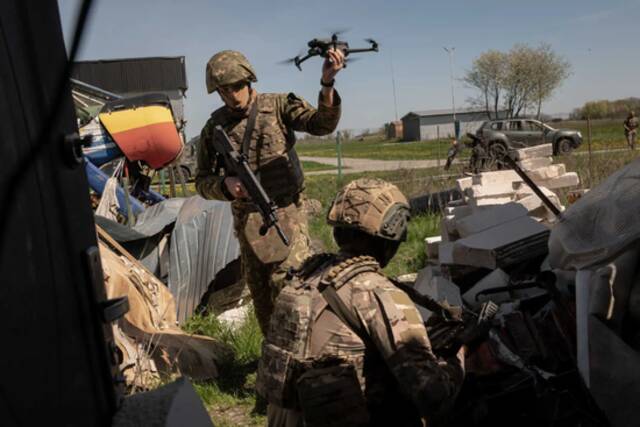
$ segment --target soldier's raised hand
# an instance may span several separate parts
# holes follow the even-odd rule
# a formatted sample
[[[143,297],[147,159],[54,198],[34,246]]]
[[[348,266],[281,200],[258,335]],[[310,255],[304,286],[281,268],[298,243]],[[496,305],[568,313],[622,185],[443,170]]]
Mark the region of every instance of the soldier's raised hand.
[[[322,82],[329,84],[331,83],[337,74],[344,66],[344,54],[341,49],[337,49],[330,48],[327,53],[327,56],[324,61],[322,69]]]

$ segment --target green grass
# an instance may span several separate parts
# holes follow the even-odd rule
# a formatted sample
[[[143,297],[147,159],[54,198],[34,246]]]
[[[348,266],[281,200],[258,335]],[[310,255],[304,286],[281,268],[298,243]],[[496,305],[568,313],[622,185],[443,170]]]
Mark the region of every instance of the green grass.
[[[390,276],[398,276],[403,274],[416,272],[424,267],[426,263],[425,243],[424,242],[425,238],[434,235],[439,235],[440,215],[429,214],[414,217],[409,224],[407,240],[401,244],[396,255],[389,264],[385,267],[384,272]]]
[[[302,167],[305,173],[306,172],[311,172],[328,170],[332,170],[337,169],[333,166],[321,163],[310,161],[301,161]]]
[[[621,121],[613,120],[594,120],[591,125],[592,131],[592,150],[601,150],[627,148],[626,142]],[[554,127],[579,130],[582,134],[583,138],[583,144],[577,151],[588,151],[588,127],[586,121],[565,121],[567,122],[553,123],[549,124]]]
[[[385,269],[385,273],[394,276],[406,273],[415,272],[424,266],[426,259],[424,244],[425,237],[439,234],[439,225],[440,217],[435,215],[422,215],[414,217],[409,225],[407,241],[401,245],[395,257]],[[433,178],[441,171],[433,169],[420,169],[416,170],[408,170],[360,173],[344,175],[342,185],[361,177],[375,177],[395,183],[407,197],[438,191],[452,187],[455,181],[453,178],[444,180]],[[317,199],[322,203],[323,211],[321,215],[309,219],[309,231],[312,239],[321,243],[326,250],[332,252],[337,250],[332,233],[332,228],[326,224],[326,214],[335,195],[340,185],[335,175],[318,175],[305,177],[306,189],[305,193],[308,198]]]
[[[396,139],[389,140],[379,137],[377,138],[368,138],[363,141],[351,140],[343,142],[341,147],[343,157],[352,158],[364,158],[378,160],[417,160],[445,158],[451,142],[450,138],[430,141],[400,142]],[[593,120],[592,125],[592,150],[598,150],[626,148],[626,143],[621,122],[617,120]],[[299,155],[304,156],[329,157],[336,157],[337,153],[335,140],[305,140],[297,143],[296,148]],[[557,123],[548,123],[552,127],[569,129],[581,131],[583,136],[583,144],[578,151],[588,151],[587,136],[587,121],[566,121]],[[468,155],[467,150],[463,150],[458,159]]]
[[[214,382],[200,382],[195,384],[195,388],[205,404],[216,426],[266,426],[266,416],[255,411],[256,403],[255,383],[257,364],[260,356],[262,337],[254,312],[250,311],[242,325],[234,329],[220,322],[213,314],[205,315],[195,315],[183,326],[184,330],[192,333],[206,335],[217,339],[231,347],[234,355],[219,366],[219,378]]]
[[[198,315],[189,320],[184,327],[187,331],[214,337],[229,345],[233,350],[233,356],[220,365],[220,376],[216,382],[195,383],[196,390],[205,403],[216,426],[228,427],[241,425],[246,426],[266,426],[266,417],[256,412],[255,375],[262,339],[254,314],[250,312],[244,324],[235,330],[221,323],[212,315]],[[325,223],[326,213],[338,188],[352,180],[364,176],[381,178],[395,183],[409,197],[454,187],[455,178],[441,179],[437,178],[441,171],[433,169],[346,174],[339,183],[336,175],[306,176],[306,196],[320,201],[323,206],[322,213],[309,219],[310,234],[314,240],[321,242],[326,250],[333,251],[337,249],[332,236],[332,229]],[[439,234],[440,215],[420,215],[412,219],[409,226],[407,241],[401,245],[397,254],[384,271],[390,276],[419,271],[425,264],[424,238]],[[564,156],[555,161],[565,163],[568,171],[577,171],[585,187],[590,183],[594,186],[616,170],[635,159],[640,153],[625,151],[593,154],[590,168],[588,156]],[[452,174],[460,173],[460,166],[455,166]],[[561,190],[559,196],[565,198]]]
[[[388,140],[380,138],[374,138],[361,141],[353,140],[345,142],[341,144],[342,156],[349,158],[364,158],[378,160],[415,160],[428,159],[445,158],[451,141],[443,139],[435,141],[400,142],[397,140]],[[301,141],[296,144],[296,150],[300,156],[331,157],[336,157],[337,154],[335,141],[317,140],[312,141]]]

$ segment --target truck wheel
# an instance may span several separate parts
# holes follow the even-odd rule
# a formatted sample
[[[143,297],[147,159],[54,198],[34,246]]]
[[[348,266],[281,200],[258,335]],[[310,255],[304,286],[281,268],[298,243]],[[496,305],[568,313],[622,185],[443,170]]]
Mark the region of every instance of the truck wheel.
[[[191,174],[190,170],[187,166],[183,165],[180,165],[181,170],[185,180],[185,182],[189,182],[191,178]]]
[[[497,141],[489,144],[488,149],[488,165],[487,169],[503,169],[505,168],[503,160],[504,156],[508,154],[508,148],[501,142]]]

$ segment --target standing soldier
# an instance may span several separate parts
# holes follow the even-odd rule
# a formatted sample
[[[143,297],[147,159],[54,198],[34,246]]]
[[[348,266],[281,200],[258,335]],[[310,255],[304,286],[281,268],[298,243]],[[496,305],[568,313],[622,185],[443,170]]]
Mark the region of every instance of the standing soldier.
[[[196,177],[196,189],[203,198],[231,201],[235,231],[240,243],[242,275],[252,295],[256,314],[261,329],[265,334],[273,307],[273,301],[289,268],[298,266],[310,253],[306,216],[301,211],[301,193],[303,189],[303,172],[294,148],[296,131],[325,136],[334,131],[339,121],[341,100],[333,85],[335,76],[344,64],[344,56],[341,50],[330,50],[322,68],[321,89],[317,110],[293,93],[285,94],[258,93],[251,85],[257,81],[255,72],[245,56],[238,52],[227,50],[214,54],[206,66],[206,82],[208,93],[217,91],[225,105],[213,112],[202,131],[198,145],[198,171]],[[279,221],[290,241],[290,246],[284,245],[272,228],[264,237],[259,232],[263,221],[238,178],[224,175],[224,165],[212,145],[213,130],[216,125],[222,126],[239,152],[247,153],[251,167],[258,177],[268,196],[277,204]]]
[[[639,124],[638,118],[635,115],[635,111],[630,111],[628,116],[624,123],[625,134],[628,146],[633,150],[635,149],[636,135]]]
[[[328,221],[334,228],[334,237],[340,249],[339,254],[320,254],[309,258],[299,270],[291,273],[290,280],[278,296],[267,336],[264,341],[258,370],[257,387],[259,393],[269,402],[268,415],[270,427],[327,426],[423,426],[422,419],[426,418],[429,425],[436,425],[448,408],[452,406],[463,380],[463,348],[454,357],[442,359],[435,356],[420,315],[412,301],[380,271],[394,256],[401,242],[406,239],[409,208],[407,200],[395,185],[376,179],[361,179],[349,183],[335,198],[328,215]]]

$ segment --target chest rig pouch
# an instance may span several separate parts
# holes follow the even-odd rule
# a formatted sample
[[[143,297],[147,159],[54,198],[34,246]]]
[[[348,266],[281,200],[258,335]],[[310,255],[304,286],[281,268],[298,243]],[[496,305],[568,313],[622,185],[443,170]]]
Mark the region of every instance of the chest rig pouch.
[[[358,274],[369,271],[379,271],[379,266],[372,258],[366,257],[351,258],[325,271],[335,260],[334,256],[318,255],[306,262],[281,292],[275,306],[268,337],[263,344],[262,357],[259,363],[257,385],[258,392],[270,402],[285,408],[302,411],[306,426],[363,426],[368,424],[369,420],[365,401],[354,365],[338,357],[320,357],[309,354],[309,347],[312,329],[316,319],[327,307],[336,311],[320,291],[324,288],[338,289]]]
[[[277,212],[278,220],[286,235],[293,239],[299,221],[297,203],[299,193],[303,190],[304,177],[300,162],[294,148],[295,138],[293,131],[282,128],[277,119],[274,101],[268,97],[263,98],[259,97],[255,102],[249,117],[242,144],[242,152],[248,156],[264,190],[279,208]],[[274,228],[270,228],[264,236],[259,233],[263,222],[260,213],[253,212],[248,215],[244,233],[255,255],[263,264],[278,263],[284,261],[290,253],[290,248],[281,241]],[[253,130],[257,123],[259,135],[254,141],[255,146],[251,147]],[[254,156],[250,155],[250,150],[254,150]]]

